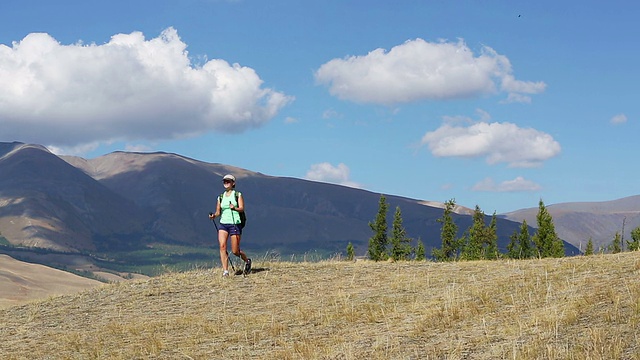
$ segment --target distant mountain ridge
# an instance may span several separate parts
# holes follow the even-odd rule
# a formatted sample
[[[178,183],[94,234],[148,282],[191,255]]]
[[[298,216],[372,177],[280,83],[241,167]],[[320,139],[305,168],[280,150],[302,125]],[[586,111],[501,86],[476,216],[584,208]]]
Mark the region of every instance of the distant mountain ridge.
[[[604,248],[612,243],[616,232],[620,233],[624,240],[631,240],[631,231],[640,225],[640,194],[615,200],[599,202],[576,202],[545,205],[548,211],[552,215],[558,236],[583,250],[590,238],[596,249],[600,247]],[[502,215],[504,218],[521,222],[525,219],[529,225],[535,226],[538,208],[529,208],[515,211]]]
[[[355,246],[357,254],[364,255],[372,233],[369,224],[377,214],[380,194],[343,186],[292,178],[270,176],[227,165],[204,162],[174,154],[116,152],[93,159],[54,155],[42,146],[17,143],[0,143],[0,232],[11,244],[40,247],[66,251],[106,252],[162,243],[190,246],[216,246],[215,229],[207,214],[214,209],[217,196],[222,192],[221,177],[227,173],[234,173],[238,179],[238,190],[242,191],[247,201],[248,224],[243,239],[243,248],[256,253],[270,251],[285,254],[317,252],[325,254],[344,252],[349,241]],[[440,224],[436,221],[442,217],[441,203],[385,195],[389,206],[388,219],[390,225],[396,205],[401,208],[404,227],[410,237],[423,241],[429,254],[432,248],[440,246]],[[504,250],[511,234],[519,228],[520,223],[504,219],[498,219],[499,247]],[[454,217],[461,235],[471,224],[470,210],[460,207]],[[567,253],[578,253],[573,246],[566,244]]]

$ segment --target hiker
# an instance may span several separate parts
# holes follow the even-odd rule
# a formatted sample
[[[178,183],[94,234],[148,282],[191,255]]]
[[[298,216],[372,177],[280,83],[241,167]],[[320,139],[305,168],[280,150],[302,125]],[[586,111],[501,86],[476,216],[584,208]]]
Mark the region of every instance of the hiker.
[[[251,259],[247,257],[245,253],[240,250],[240,243],[242,231],[240,212],[244,212],[244,200],[242,194],[235,190],[236,179],[232,174],[228,174],[223,177],[223,185],[226,191],[218,197],[215,214],[209,214],[212,221],[216,217],[220,216],[220,227],[218,231],[218,238],[220,249],[220,258],[223,269],[223,277],[229,276],[228,266],[229,264],[229,255],[227,251],[227,240],[231,235],[231,248],[234,255],[241,257],[245,264],[244,271],[245,275],[251,271]]]

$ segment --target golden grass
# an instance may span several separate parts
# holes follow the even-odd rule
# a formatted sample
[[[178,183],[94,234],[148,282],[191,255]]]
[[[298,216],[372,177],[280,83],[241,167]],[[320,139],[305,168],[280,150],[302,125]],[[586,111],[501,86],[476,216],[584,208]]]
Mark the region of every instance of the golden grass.
[[[37,264],[28,263],[16,260],[4,254],[0,254],[0,309],[22,304],[38,299],[42,299],[52,295],[59,295],[76,293],[82,290],[102,285],[99,281],[86,278],[67,272]]]
[[[253,262],[259,271],[246,277],[221,278],[219,269],[170,274],[155,278],[107,285],[73,295],[61,296],[0,311],[0,355],[5,359],[415,359],[640,359],[639,335],[640,309],[640,252],[612,255],[519,261],[490,261],[449,263],[415,262],[382,263],[337,261],[312,263]]]

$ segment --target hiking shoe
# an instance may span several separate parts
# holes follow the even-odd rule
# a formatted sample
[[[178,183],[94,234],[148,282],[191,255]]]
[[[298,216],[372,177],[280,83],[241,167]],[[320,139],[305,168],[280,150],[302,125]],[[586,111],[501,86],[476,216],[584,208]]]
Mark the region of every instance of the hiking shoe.
[[[251,272],[251,266],[252,262],[250,258],[248,258],[245,264],[245,266],[244,270],[245,274]]]
[[[229,275],[229,274],[228,270],[224,270],[222,276],[224,277],[228,277]]]

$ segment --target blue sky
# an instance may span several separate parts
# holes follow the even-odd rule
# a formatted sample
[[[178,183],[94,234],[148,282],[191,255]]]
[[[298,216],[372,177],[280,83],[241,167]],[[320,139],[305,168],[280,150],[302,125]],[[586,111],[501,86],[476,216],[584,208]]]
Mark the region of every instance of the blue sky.
[[[4,0],[0,4],[0,141],[19,141],[47,145],[53,152],[92,158],[117,150],[171,152],[208,162],[228,164],[269,175],[300,178],[342,184],[381,193],[439,202],[455,199],[458,204],[498,213],[536,206],[541,198],[546,204],[582,201],[605,201],[639,194],[635,162],[640,125],[638,20],[640,5],[624,1],[428,1],[171,0],[84,1]]]

